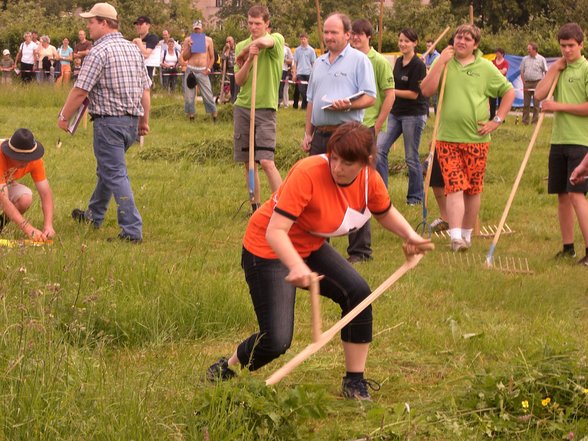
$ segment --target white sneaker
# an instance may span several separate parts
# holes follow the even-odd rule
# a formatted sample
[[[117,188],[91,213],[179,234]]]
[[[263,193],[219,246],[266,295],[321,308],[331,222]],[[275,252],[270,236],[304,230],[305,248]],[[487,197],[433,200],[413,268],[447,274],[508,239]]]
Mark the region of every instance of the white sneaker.
[[[466,251],[469,247],[466,241],[462,239],[452,239],[451,242],[451,248],[453,252],[462,252]]]

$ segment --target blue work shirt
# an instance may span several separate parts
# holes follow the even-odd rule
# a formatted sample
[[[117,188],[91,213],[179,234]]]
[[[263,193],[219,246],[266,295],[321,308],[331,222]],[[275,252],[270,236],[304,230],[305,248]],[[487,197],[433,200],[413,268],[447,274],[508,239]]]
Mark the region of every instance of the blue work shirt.
[[[313,102],[311,121],[313,126],[336,125],[352,121],[363,122],[364,109],[351,110],[347,112],[324,110],[320,107],[330,104],[333,99],[342,99],[363,90],[369,96],[376,97],[376,84],[372,65],[367,56],[361,52],[353,48],[348,44],[331,65],[329,61],[329,54],[327,53],[319,57],[314,64],[312,73],[310,77],[307,95],[308,102]],[[327,97],[329,101],[323,101],[323,97]]]
[[[294,56],[294,61],[296,65],[296,75],[311,75],[312,67],[317,57],[314,49],[310,46],[305,47],[301,46],[298,46],[295,51]]]

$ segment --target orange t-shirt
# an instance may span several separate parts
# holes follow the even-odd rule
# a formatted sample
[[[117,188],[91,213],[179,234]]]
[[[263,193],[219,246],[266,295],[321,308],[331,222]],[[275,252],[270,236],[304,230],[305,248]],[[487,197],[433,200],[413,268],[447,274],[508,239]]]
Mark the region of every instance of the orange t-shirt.
[[[5,155],[0,150],[0,184],[8,184],[21,178],[30,173],[34,182],[39,182],[45,180],[46,177],[43,160],[42,158],[29,162],[23,168],[18,168],[16,163]]]
[[[321,246],[326,239],[309,232],[329,233],[336,230],[341,224],[348,207],[362,212],[366,206],[366,182],[365,169],[361,170],[358,176],[349,186],[338,186],[333,179],[330,170],[329,164],[322,156],[313,156],[301,160],[295,164],[282,184],[269,200],[260,207],[250,219],[243,241],[244,247],[254,255],[268,259],[276,259],[277,256],[266,240],[265,236],[268,224],[274,211],[295,221],[288,233],[288,235],[298,253],[304,258]],[[367,189],[368,208],[372,214],[384,214],[391,206],[391,202],[386,188],[379,174],[371,166],[368,170]]]

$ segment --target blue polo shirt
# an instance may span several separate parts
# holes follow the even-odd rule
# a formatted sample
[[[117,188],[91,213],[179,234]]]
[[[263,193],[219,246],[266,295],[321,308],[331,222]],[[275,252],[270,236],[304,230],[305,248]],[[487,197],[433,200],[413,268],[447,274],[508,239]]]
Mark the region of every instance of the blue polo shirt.
[[[353,48],[348,44],[332,63],[329,62],[329,54],[327,53],[319,57],[315,63],[309,81],[307,96],[308,101],[313,103],[311,121],[314,126],[337,125],[352,121],[363,122],[364,109],[354,110],[348,112],[321,110],[322,106],[328,105],[331,101],[322,101],[325,96],[330,100],[342,99],[363,90],[369,96],[376,97],[376,86],[374,73],[372,65],[367,56],[361,52]]]
[[[314,49],[310,46],[305,47],[301,46],[298,46],[295,51],[294,56],[294,61],[296,65],[296,75],[311,75],[312,67],[317,57]]]

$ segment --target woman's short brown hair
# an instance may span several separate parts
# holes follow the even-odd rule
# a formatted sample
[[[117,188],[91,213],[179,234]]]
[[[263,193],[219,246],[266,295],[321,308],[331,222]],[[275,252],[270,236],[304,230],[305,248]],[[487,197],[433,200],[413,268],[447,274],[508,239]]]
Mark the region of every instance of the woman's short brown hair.
[[[359,162],[365,165],[369,164],[373,165],[376,153],[373,133],[371,129],[366,127],[358,122],[348,122],[341,125],[331,136],[327,144],[327,154],[335,153],[345,161],[355,162]]]

